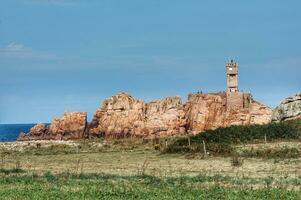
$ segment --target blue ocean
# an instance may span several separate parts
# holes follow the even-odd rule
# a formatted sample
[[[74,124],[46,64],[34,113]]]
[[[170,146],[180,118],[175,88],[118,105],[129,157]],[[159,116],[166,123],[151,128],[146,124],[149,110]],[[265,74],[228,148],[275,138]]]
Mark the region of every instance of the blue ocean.
[[[20,132],[28,133],[30,129],[31,128],[36,124],[0,124],[0,142],[16,141],[18,136]]]

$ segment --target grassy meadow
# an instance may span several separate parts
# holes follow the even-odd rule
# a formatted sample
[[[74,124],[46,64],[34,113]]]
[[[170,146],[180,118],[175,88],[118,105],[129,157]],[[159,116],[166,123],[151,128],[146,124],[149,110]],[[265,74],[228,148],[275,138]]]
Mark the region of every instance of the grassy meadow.
[[[232,127],[210,131],[195,136],[161,139],[101,139],[86,141],[40,141],[5,143],[0,143],[0,199],[140,199],[301,199],[301,165],[300,120],[295,122],[245,127]]]

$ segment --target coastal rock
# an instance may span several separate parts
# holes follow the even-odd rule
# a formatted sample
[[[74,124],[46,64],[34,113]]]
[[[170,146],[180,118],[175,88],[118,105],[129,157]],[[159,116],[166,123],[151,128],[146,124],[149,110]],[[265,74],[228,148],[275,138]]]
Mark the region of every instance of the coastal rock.
[[[88,137],[87,120],[87,113],[85,112],[66,112],[62,118],[57,118],[53,120],[49,127],[47,127],[43,124],[40,123],[31,128],[29,133],[27,134],[22,133],[20,134],[18,139],[19,141],[32,140],[61,140],[76,139],[80,139]]]
[[[39,136],[45,133],[46,132],[46,128],[45,124],[40,123],[36,124],[32,129],[31,127],[30,132],[32,135]]]
[[[49,134],[55,137],[53,138],[55,139],[81,139],[87,137],[87,130],[88,132],[87,125],[87,113],[85,112],[66,112],[62,118],[57,118],[53,120],[49,127]]]
[[[135,135],[143,132],[144,125],[145,121],[145,114],[146,106],[144,102],[136,99],[126,93],[122,93],[115,96],[110,97],[104,101],[102,107],[98,109],[94,115],[90,128],[90,136],[93,137],[105,136],[108,137],[122,137],[126,136]]]
[[[301,118],[301,92],[300,92],[294,96],[286,98],[284,101],[282,101],[280,105],[274,109],[272,117],[272,121],[278,122],[283,121],[291,120],[299,118]]]
[[[241,125],[264,124],[269,123],[271,119],[272,110],[266,106],[252,99],[252,97],[246,93],[242,94],[236,93],[230,95],[226,93],[213,93],[211,94],[193,94],[189,95],[188,100],[185,106],[186,111],[187,125],[187,130],[189,133],[196,134],[208,130],[235,125]]]
[[[188,100],[185,106],[186,115],[187,123],[187,131],[194,134],[210,129],[214,129],[223,126],[224,113],[226,112],[226,98],[225,94],[219,93],[221,94],[216,94],[191,94],[188,96]]]
[[[181,97],[167,97],[166,99],[151,102],[146,104],[146,108],[145,117],[146,115],[145,124],[145,131],[144,135],[148,135],[157,137],[162,136],[168,136],[185,134],[186,132],[185,125],[186,127],[186,120],[185,116],[184,107],[181,101]]]
[[[46,128],[45,124],[39,123],[37,124],[33,127],[30,130],[29,134],[21,133],[20,134],[18,138],[18,141],[37,140],[40,138],[44,137],[45,133],[47,132],[47,128]]]
[[[241,125],[262,124],[269,123],[271,119],[272,110],[266,106],[257,101],[253,100],[250,94],[238,92],[229,94],[225,92],[223,93],[199,94],[193,94],[189,95],[188,100],[186,104],[182,104],[180,97],[168,97],[164,99],[147,103],[136,99],[126,93],[122,93],[105,100],[101,108],[97,110],[91,123],[90,136],[95,137],[103,136],[108,137],[123,137],[127,136],[150,137],[162,137],[176,135],[180,135],[189,133],[196,134],[207,130],[234,125]]]
[[[251,104],[250,111],[250,123],[251,125],[256,124],[266,124],[271,122],[271,118],[273,110],[271,109],[267,106],[263,104],[258,101],[254,100],[253,99]]]
[[[65,113],[63,117],[58,119],[54,119],[50,126],[46,127],[42,124],[38,124],[30,130],[29,134],[20,134],[19,140],[40,140],[45,139],[62,140],[87,138],[110,137],[116,138],[127,137],[145,137],[149,138],[188,134],[196,134],[207,130],[234,125],[241,125],[262,124],[269,123],[271,119],[272,110],[259,102],[254,100],[249,93],[238,92],[224,93],[194,94],[189,94],[187,103],[183,104],[180,97],[168,97],[164,99],[146,103],[133,97],[126,93],[121,93],[105,100],[102,105],[95,113],[91,124],[87,127],[87,113],[81,112],[75,112]]]
[[[111,97],[104,101],[102,107],[98,109],[94,115],[91,125],[90,136],[95,137],[103,136],[110,137],[122,137],[129,136],[148,137],[165,136],[185,133],[185,123],[183,107],[180,97],[168,97],[161,101],[155,101],[148,103],[142,101],[134,98],[126,93],[122,93],[115,96]]]

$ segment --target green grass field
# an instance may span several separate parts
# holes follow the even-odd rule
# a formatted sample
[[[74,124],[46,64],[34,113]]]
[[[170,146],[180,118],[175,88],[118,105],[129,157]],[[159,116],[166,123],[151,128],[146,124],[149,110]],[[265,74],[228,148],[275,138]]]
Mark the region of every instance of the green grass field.
[[[299,135],[300,120],[291,124],[295,129],[290,129],[287,124],[281,125],[246,127],[233,127],[209,132],[213,135],[204,135],[190,136],[190,146],[187,137],[149,140],[143,139],[104,139],[85,141],[63,141],[59,142],[45,141],[9,143],[0,143],[0,199],[301,199],[301,145]],[[203,149],[203,139],[206,143],[208,153],[205,155]],[[240,131],[244,130],[252,135],[238,134],[234,131]],[[264,140],[262,136],[266,134],[270,139]],[[227,149],[217,152],[213,150],[225,148]],[[293,130],[288,134],[281,134]]]
[[[268,184],[262,189],[251,189],[246,183],[257,180],[239,179],[233,179],[229,177],[218,176],[212,177],[203,176],[189,177],[167,178],[162,179],[151,176],[117,176],[101,174],[72,174],[66,173],[54,175],[50,173],[46,173],[40,176],[34,175],[10,175],[2,176],[0,182],[0,198],[3,199],[220,199],[300,199],[301,191],[287,190],[284,188],[272,189]],[[228,184],[233,184],[233,187],[229,187]]]

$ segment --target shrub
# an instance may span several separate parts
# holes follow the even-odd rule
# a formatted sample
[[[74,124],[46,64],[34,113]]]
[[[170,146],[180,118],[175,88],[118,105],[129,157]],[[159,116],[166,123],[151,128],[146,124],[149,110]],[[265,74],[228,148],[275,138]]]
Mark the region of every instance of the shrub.
[[[48,182],[53,182],[57,180],[57,177],[49,171],[45,173],[44,172],[44,176]]]
[[[266,136],[267,140],[268,141],[286,139],[301,139],[301,128],[300,121],[296,121],[294,122],[290,122],[272,123],[264,125],[238,126],[233,126],[225,128],[219,128],[214,130],[210,130],[200,134],[190,137],[191,145],[189,146],[186,138],[181,138],[168,145],[164,150],[164,153],[188,153],[203,152],[202,142],[205,141],[207,149],[210,153],[221,154],[223,155],[232,153],[232,149],[231,145],[235,144],[239,144],[258,141],[264,141]]]
[[[203,140],[209,142],[223,143],[232,144],[237,144],[257,140],[264,140],[265,135],[268,141],[280,139],[300,139],[301,135],[298,129],[295,124],[283,122],[281,123],[272,123],[265,125],[238,126],[233,126],[225,128],[219,128],[215,130],[211,130],[204,133],[200,133],[199,135],[195,136],[193,140],[199,140],[199,141]]]
[[[7,169],[1,168],[0,171],[0,173],[6,174],[7,175],[12,174],[25,173],[26,171],[22,169],[18,168]]]
[[[249,150],[249,149],[243,151],[240,155],[244,157],[248,157],[265,158],[296,158],[300,157],[300,151],[298,148],[294,147],[281,147],[283,148],[278,147],[276,148],[263,148],[255,149],[253,148]]]

